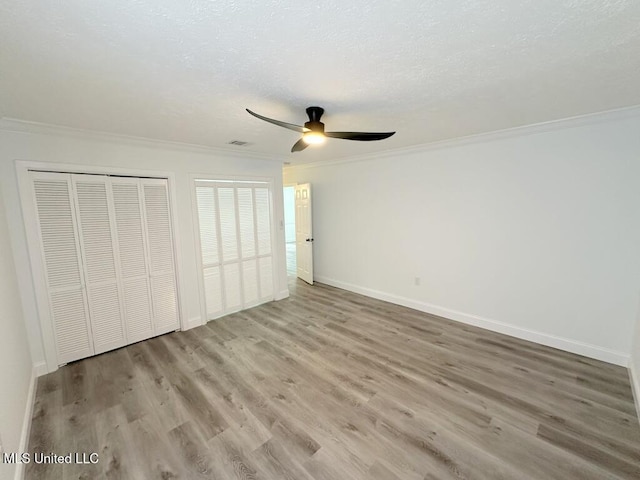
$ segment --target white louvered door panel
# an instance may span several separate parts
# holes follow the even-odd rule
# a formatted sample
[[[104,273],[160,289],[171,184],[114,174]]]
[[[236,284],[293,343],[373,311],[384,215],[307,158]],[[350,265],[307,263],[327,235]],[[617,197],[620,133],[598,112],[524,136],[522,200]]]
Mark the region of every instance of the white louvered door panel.
[[[167,181],[163,179],[140,179],[142,186],[146,233],[151,281],[151,291],[155,334],[165,333],[177,329],[179,325],[177,294],[173,239],[169,205],[168,188]]]
[[[243,306],[246,308],[257,304],[259,299],[259,291],[257,259],[250,259],[242,262],[242,277],[243,299]]]
[[[124,346],[127,342],[121,306],[122,300],[118,279],[117,250],[109,199],[110,193],[108,177],[93,175],[71,175],[75,193],[79,236],[86,277],[86,286],[94,344],[94,353],[96,354]]]
[[[242,309],[242,292],[240,268],[240,264],[236,262],[234,263],[223,265],[224,283],[224,291],[225,313],[231,313]]]
[[[196,191],[198,209],[199,229],[201,245],[202,262],[205,267],[219,264],[219,244],[217,230],[217,211],[215,197],[215,189],[211,186],[197,186]]]
[[[269,299],[273,299],[274,295],[273,273],[273,265],[272,256],[264,257],[259,259],[259,268],[260,276],[259,280],[260,284],[261,300]]]
[[[47,287],[51,319],[55,336],[58,364],[62,364],[93,355],[93,344],[85,291],[73,200],[70,175],[56,173],[30,172],[33,187]]]
[[[242,187],[237,189],[238,207],[241,252],[243,258],[256,257],[256,244],[254,211],[253,198],[253,188]]]
[[[243,299],[244,309],[257,304],[260,297],[259,293],[258,276],[258,263],[256,247],[256,210],[254,207],[254,189],[250,187],[238,187],[237,189],[238,209],[237,207],[240,237],[240,245],[241,255],[243,259],[241,267],[242,269],[242,281]]]
[[[270,226],[271,222],[270,213],[270,199],[269,190],[266,188],[255,188],[257,220],[258,252],[259,255],[271,255],[271,230]]]
[[[267,188],[260,187],[255,189],[256,219],[256,232],[259,258],[258,262],[259,268],[260,301],[273,299],[275,294],[274,289],[273,276],[274,272],[271,239],[270,190]]]
[[[239,258],[236,216],[235,189],[231,187],[218,187],[219,216],[222,248],[222,262],[236,261]]]
[[[196,196],[198,215],[198,221],[202,263],[204,280],[205,307],[207,320],[215,318],[221,315],[224,309],[222,294],[222,279],[220,267],[220,243],[218,237],[217,205],[215,188],[211,185],[196,186]]]
[[[224,309],[222,291],[222,280],[220,266],[203,268],[204,278],[205,300],[207,320],[215,318],[221,315]]]
[[[127,339],[128,343],[134,343],[153,336],[154,332],[148,265],[144,237],[144,228],[140,186],[139,178],[114,178],[110,179],[115,215],[116,235],[118,246],[123,297],[123,306]]]
[[[239,260],[240,262],[240,251],[235,188],[226,186],[217,188],[219,210],[218,215],[220,227],[220,238],[222,254],[224,293],[223,299],[224,313],[231,313],[242,309],[242,281]]]

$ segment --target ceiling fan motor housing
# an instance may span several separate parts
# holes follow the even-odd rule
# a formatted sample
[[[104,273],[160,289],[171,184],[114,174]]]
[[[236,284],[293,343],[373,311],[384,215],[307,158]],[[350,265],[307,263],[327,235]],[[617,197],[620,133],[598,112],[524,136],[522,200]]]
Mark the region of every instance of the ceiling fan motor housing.
[[[306,112],[309,118],[310,123],[311,122],[320,122],[320,118],[321,118],[325,110],[321,107],[313,106],[306,108]]]
[[[312,131],[324,133],[324,123],[320,122],[320,118],[321,118],[325,110],[321,107],[314,106],[306,108],[306,112],[310,120],[304,124],[304,127]]]
[[[324,123],[317,121],[308,121],[310,122],[305,122],[304,127],[310,130],[310,131],[324,133]]]

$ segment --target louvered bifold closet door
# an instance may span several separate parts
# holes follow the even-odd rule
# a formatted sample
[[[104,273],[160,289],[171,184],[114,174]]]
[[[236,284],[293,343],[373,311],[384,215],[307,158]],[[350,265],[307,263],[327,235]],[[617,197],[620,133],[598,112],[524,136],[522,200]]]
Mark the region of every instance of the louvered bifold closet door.
[[[116,230],[120,264],[120,269],[123,297],[123,306],[127,339],[128,343],[134,343],[153,336],[155,332],[153,318],[149,277],[147,250],[145,246],[145,230],[143,218],[141,185],[139,179],[123,177],[114,177],[110,179],[114,206]]]
[[[152,302],[155,331],[156,335],[178,329],[179,324],[176,278],[174,256],[174,250],[167,181],[163,179],[141,179],[148,250]]]
[[[41,251],[44,265],[51,320],[55,337],[58,363],[62,364],[93,355],[93,345],[82,271],[71,181],[71,176],[67,174],[36,172],[30,172],[35,198],[36,212],[40,235]]]
[[[94,344],[94,353],[97,354],[123,346],[127,344],[122,306],[122,294],[119,283],[119,261],[115,236],[114,214],[112,210],[111,192],[108,177],[96,175],[79,175],[71,175],[76,196],[78,227],[82,256],[86,274],[86,286]]]
[[[195,186],[203,272],[206,315],[208,320],[274,299],[273,262],[271,243],[270,189],[266,183],[196,180]]]

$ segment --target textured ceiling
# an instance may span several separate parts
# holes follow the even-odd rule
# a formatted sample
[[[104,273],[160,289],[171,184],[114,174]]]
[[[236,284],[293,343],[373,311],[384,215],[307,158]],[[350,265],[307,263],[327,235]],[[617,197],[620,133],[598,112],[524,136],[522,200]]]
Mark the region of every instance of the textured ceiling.
[[[102,1],[0,0],[0,116],[114,133],[276,155],[295,164],[399,148],[622,107],[640,104],[640,0],[364,0],[315,2],[296,0],[235,1],[115,0]],[[300,124],[306,120],[304,108],[311,105],[324,106],[327,130],[398,131],[394,137],[380,142],[363,143],[332,139],[325,146],[290,155],[289,151],[298,134],[260,121],[244,112],[246,107],[266,116]],[[245,148],[226,145],[233,139],[252,143]]]

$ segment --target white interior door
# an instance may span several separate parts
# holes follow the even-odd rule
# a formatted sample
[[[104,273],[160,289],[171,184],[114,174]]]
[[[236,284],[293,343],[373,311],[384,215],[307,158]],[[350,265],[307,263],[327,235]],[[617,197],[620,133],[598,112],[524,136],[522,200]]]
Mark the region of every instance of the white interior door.
[[[295,186],[295,207],[296,217],[295,221],[296,227],[296,250],[297,276],[308,283],[313,285],[313,244],[312,217],[311,186],[309,183],[301,184]]]

